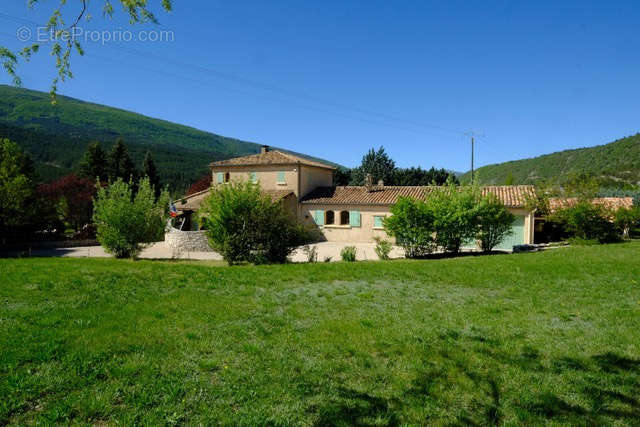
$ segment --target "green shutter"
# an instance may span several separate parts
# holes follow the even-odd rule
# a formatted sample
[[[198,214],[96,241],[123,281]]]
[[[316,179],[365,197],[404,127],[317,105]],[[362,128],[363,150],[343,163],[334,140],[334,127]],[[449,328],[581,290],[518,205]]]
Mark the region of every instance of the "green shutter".
[[[257,181],[257,176],[256,172],[250,172],[249,175],[249,181],[252,183],[256,183]]]
[[[217,175],[217,183],[223,183],[224,181],[224,174],[222,172],[218,172]]]
[[[382,228],[383,226],[383,216],[374,216],[374,228]]]
[[[359,211],[349,211],[350,226],[355,227],[360,227],[361,225],[361,216]]]
[[[313,211],[313,218],[315,223],[320,226],[324,225],[324,211],[322,210],[315,210],[317,211]]]
[[[285,172],[283,171],[279,171],[277,175],[277,183],[285,183],[286,181],[285,176]]]

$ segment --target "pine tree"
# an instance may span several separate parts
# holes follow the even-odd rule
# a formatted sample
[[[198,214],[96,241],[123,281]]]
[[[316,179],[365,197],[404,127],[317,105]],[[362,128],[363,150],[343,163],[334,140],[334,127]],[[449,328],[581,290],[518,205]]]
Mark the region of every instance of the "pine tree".
[[[108,172],[110,181],[114,182],[119,178],[126,182],[131,180],[135,181],[135,168],[132,160],[129,154],[128,150],[124,144],[123,140],[119,138],[109,153],[108,164]]]
[[[147,151],[144,158],[142,166],[142,177],[147,177],[154,191],[156,198],[160,195],[160,180],[155,163],[150,152]]]
[[[99,142],[94,142],[88,146],[79,167],[79,175],[93,181],[97,179],[101,181],[106,181],[108,177],[107,170],[107,162],[106,155]]]

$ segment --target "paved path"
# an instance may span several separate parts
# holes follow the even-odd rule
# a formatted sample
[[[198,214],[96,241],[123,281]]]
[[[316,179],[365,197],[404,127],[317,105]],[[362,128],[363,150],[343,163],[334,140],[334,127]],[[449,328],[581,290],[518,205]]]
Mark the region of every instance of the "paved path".
[[[341,260],[340,252],[346,246],[356,246],[356,256],[358,260],[378,260],[374,243],[353,243],[321,242],[310,246],[317,248],[317,262],[324,262],[328,257],[333,262]],[[157,242],[142,251],[139,257],[143,259],[180,259],[203,260],[222,260],[221,256],[214,252],[178,252],[166,246],[164,242]],[[61,248],[32,250],[31,255],[37,257],[90,257],[103,258],[110,257],[101,246],[91,246],[89,247]],[[293,262],[308,262],[308,256],[302,248],[297,248],[290,257]],[[391,253],[391,258],[403,258],[403,250],[398,247],[394,247]]]

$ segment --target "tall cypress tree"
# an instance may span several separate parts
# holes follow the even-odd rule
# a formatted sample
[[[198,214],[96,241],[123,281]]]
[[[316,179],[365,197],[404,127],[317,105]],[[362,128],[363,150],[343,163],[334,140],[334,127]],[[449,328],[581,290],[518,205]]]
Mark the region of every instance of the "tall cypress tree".
[[[150,184],[154,190],[154,194],[156,195],[156,199],[160,194],[160,181],[155,163],[150,152],[147,151],[144,158],[142,165],[142,177],[148,177]]]
[[[85,152],[79,167],[79,175],[93,181],[97,179],[101,181],[106,181],[108,177],[107,168],[107,162],[106,155],[98,141],[90,144]]]
[[[110,151],[108,160],[109,178],[111,181],[115,181],[119,178],[126,182],[133,180],[135,181],[135,168],[132,160],[122,138],[118,138],[115,144]]]

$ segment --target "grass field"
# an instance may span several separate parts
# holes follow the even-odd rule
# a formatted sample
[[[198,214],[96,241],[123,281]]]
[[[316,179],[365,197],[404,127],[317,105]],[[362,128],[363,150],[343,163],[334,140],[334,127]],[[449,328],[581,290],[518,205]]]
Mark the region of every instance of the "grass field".
[[[451,424],[637,424],[640,419],[640,242],[595,247],[564,248],[542,253],[437,260],[244,267],[222,267],[196,263],[81,259],[34,259],[0,260],[0,424],[60,423],[87,424],[382,425]]]

